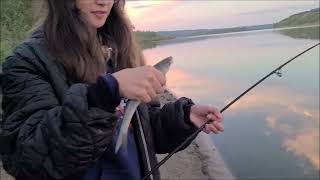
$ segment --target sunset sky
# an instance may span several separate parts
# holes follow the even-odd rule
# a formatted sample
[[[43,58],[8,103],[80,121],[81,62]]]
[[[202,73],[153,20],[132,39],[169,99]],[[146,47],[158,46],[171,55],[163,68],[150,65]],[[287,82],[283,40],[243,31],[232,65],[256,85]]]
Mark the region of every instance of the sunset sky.
[[[126,8],[130,18],[136,30],[153,30],[157,31],[162,30],[175,30],[190,29],[213,28],[221,28],[228,27],[274,23],[295,13],[312,9],[319,7],[319,0],[310,0],[298,1],[294,0],[280,1],[276,0],[262,1],[258,0],[244,1],[225,1],[208,0],[204,1],[186,0],[137,0],[133,1],[127,1]]]

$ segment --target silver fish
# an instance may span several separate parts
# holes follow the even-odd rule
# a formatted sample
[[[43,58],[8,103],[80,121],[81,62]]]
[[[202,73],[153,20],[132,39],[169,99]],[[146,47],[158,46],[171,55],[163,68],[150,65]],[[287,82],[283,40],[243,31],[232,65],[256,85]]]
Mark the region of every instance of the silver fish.
[[[119,134],[116,144],[115,152],[117,153],[121,146],[124,145],[126,148],[127,144],[127,137],[129,125],[133,115],[137,108],[141,102],[137,100],[129,100],[126,106],[125,111]],[[168,71],[172,62],[173,62],[172,57],[168,57],[155,64],[154,67],[165,75]]]

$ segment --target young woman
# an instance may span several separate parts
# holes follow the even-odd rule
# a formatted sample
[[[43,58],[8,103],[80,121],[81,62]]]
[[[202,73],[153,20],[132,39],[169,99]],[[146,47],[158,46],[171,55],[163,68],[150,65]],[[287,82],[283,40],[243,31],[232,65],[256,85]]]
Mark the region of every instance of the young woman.
[[[151,66],[145,66],[143,57],[140,50],[133,37],[132,27],[124,11],[124,0],[48,0],[48,13],[42,25],[24,42],[16,48],[3,64],[2,86],[3,90],[3,119],[0,136],[0,143],[3,165],[6,170],[18,180],[57,179],[97,180],[112,179],[140,179],[157,163],[155,153],[169,153],[182,142],[208,119],[212,119],[213,123],[206,126],[205,133],[223,131],[221,114],[215,107],[196,105],[188,98],[181,98],[160,108],[159,102],[153,100],[157,94],[162,93],[166,80],[163,74]],[[126,150],[122,149],[116,154],[114,153],[115,143],[122,117],[121,105],[125,106],[125,99],[135,99],[143,102],[138,108],[131,122],[128,137],[128,145]],[[149,177],[159,180],[159,172]],[[107,48],[112,48],[112,55],[105,53]]]

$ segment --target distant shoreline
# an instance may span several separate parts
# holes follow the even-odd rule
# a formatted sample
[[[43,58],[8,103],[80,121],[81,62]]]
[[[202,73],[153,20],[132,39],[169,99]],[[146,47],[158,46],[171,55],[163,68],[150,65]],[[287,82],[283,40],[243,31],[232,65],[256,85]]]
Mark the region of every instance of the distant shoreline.
[[[307,33],[303,33],[304,35],[308,35],[312,34],[311,39],[318,38],[320,37],[314,35],[318,32],[319,32],[320,28],[320,24],[317,25],[308,25],[292,27],[275,28],[256,30],[244,31],[214,34],[197,35],[189,36],[185,36],[172,38],[164,39],[156,41],[147,41],[147,40],[140,42],[142,49],[146,49],[155,48],[161,46],[172,44],[182,43],[191,42],[210,38],[228,36],[237,35],[253,33],[272,32],[279,32],[282,34],[286,35],[286,32],[285,32],[281,33],[281,30],[282,31],[294,31],[302,29],[309,29]],[[296,35],[289,32],[288,35],[292,37],[296,37]],[[319,29],[314,31],[310,30],[311,29],[316,28],[319,27]],[[300,38],[302,37],[298,37],[296,38]]]
[[[257,31],[288,29],[294,28],[305,27],[315,27],[320,26],[319,21],[320,15],[319,8],[311,9],[311,10],[298,13],[292,15],[278,22],[270,24],[251,25],[245,26],[239,26],[226,28],[206,29],[201,29],[179,30],[157,31],[137,31],[136,34],[138,34],[138,38],[142,39],[146,42],[153,43],[160,42],[164,40],[169,40],[182,38],[199,37],[203,37],[217,35],[222,34],[220,35],[239,33]]]
[[[293,26],[283,27],[274,27],[262,29],[252,30],[247,30],[230,32],[218,33],[203,34],[197,35],[198,34],[193,35],[181,36],[176,37],[168,36],[169,37],[164,36],[160,38],[153,40],[144,39],[142,42],[153,42],[153,43],[169,41],[173,40],[182,39],[189,39],[202,37],[206,37],[224,35],[228,35],[245,33],[252,32],[265,32],[277,30],[283,30],[298,29],[305,28],[320,27],[320,24],[314,24],[312,25]],[[157,33],[157,31],[154,32]],[[165,32],[164,30],[163,32]]]
[[[224,33],[214,34],[200,35],[190,36],[175,38],[176,39],[183,39],[190,38],[207,37],[213,36],[226,35],[239,34],[243,33],[254,32],[266,32],[270,31],[285,30],[296,29],[309,28],[316,27],[320,27],[320,23],[319,25],[300,26],[292,27],[275,28],[266,29],[256,30],[241,31],[237,32]],[[167,40],[163,40],[161,41],[165,41]],[[172,40],[171,38],[170,40]]]

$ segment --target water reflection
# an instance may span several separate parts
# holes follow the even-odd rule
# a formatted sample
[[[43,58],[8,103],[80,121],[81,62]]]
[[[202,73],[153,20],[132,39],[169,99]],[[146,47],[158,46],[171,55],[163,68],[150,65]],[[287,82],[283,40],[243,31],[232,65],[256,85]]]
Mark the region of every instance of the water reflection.
[[[168,72],[167,77],[167,86],[179,97],[187,95],[192,97],[196,97],[196,99],[201,99],[209,96],[207,95],[210,94],[216,94],[219,92],[223,91],[225,87],[227,87],[228,86],[223,84],[225,83],[216,79],[212,79],[201,76],[195,74],[187,73],[187,72],[180,69],[174,68]]]
[[[302,127],[302,128],[301,132],[297,133],[294,138],[285,138],[284,141],[284,146],[286,146],[288,151],[292,151],[293,152],[298,156],[304,156],[309,159],[315,168],[319,170],[319,144],[315,143],[315,142],[319,140],[319,128],[317,131],[315,128],[311,127]]]
[[[224,141],[229,142],[239,141],[243,143],[243,139],[252,141],[252,143],[244,143],[243,147],[239,144],[234,147],[237,151],[233,161],[242,160],[246,160],[242,157],[249,157],[257,160],[250,160],[252,164],[248,166],[249,170],[253,166],[264,168],[266,172],[261,172],[257,174],[250,172],[246,174],[237,170],[238,175],[246,178],[254,175],[264,177],[273,172],[276,178],[280,178],[281,174],[285,178],[294,177],[294,174],[301,176],[309,177],[318,176],[319,168],[319,104],[314,106],[315,99],[319,99],[318,95],[312,96],[301,94],[301,92],[290,90],[290,87],[280,87],[274,86],[261,88],[253,93],[246,96],[227,110],[225,120],[233,122],[227,122],[227,124],[235,123],[226,127],[226,132],[230,133],[229,138],[220,137],[214,138],[220,140],[219,145]],[[287,168],[294,172],[277,172],[272,170],[273,163],[278,163],[281,168]],[[245,115],[247,112],[252,112],[256,115]],[[256,150],[253,152],[249,150],[254,147]],[[229,103],[232,99],[228,99],[225,104]],[[256,161],[262,161],[263,165]],[[276,151],[272,149],[279,147]],[[262,133],[266,136],[264,139]],[[220,150],[224,151],[225,147]],[[261,153],[255,152],[260,150]],[[235,121],[243,121],[239,123]],[[246,134],[251,131],[251,134]]]
[[[157,46],[157,42],[153,41],[142,41],[139,43],[142,49],[146,49],[153,48]]]
[[[265,123],[271,128],[281,134],[282,143],[281,145],[288,151],[292,152],[296,155],[306,157],[314,167],[319,170],[319,143],[316,142],[319,138],[319,113],[318,108],[311,105],[307,105],[306,102],[312,102],[319,97],[315,95],[317,97],[305,95],[283,86],[278,86],[274,85],[271,87],[267,87],[261,88],[253,93],[245,96],[239,101],[230,107],[227,111],[228,114],[237,117],[244,111],[263,112],[268,113],[272,112],[272,114],[266,114]],[[230,88],[240,89],[240,87],[236,88],[234,83],[220,81],[216,79],[211,79],[207,77],[203,77],[189,73],[180,69],[173,68],[168,74],[168,78],[167,83],[171,90],[179,96],[186,96],[193,97],[197,100],[208,98],[208,96],[221,93]],[[265,134],[268,136],[272,136],[272,132],[265,130]],[[226,100],[225,101],[225,105],[234,100],[231,98]],[[310,174],[310,172],[305,170],[305,173]],[[293,115],[294,119],[290,119]]]
[[[234,105],[231,108],[228,113],[232,113],[234,116],[238,116],[243,111],[266,112],[266,116],[265,121],[269,127],[281,134],[282,142],[282,146],[286,148],[287,151],[291,151],[298,156],[303,156],[309,160],[315,168],[319,170],[319,143],[317,143],[319,136],[319,112],[317,107],[311,106],[306,106],[304,102],[310,102],[314,101],[313,97],[302,95],[298,93],[292,93],[287,89],[286,91],[282,88],[273,87],[265,89],[245,97]],[[268,136],[272,135],[268,129],[264,132]],[[282,92],[289,92],[290,93],[280,93]]]
[[[245,178],[313,178],[317,179],[319,175],[319,88],[319,51],[314,49],[282,70],[286,75],[280,79],[276,75],[272,76],[228,109],[224,114],[226,131],[218,136],[213,136],[221,153],[236,177]],[[218,107],[222,108],[247,88],[276,67],[316,42],[311,40],[298,40],[273,32],[259,33],[237,36],[207,39],[200,41],[186,42],[178,44],[172,44],[143,51],[148,60],[148,64],[154,64],[161,59],[169,55],[174,57],[174,63],[167,76],[167,86],[179,96],[186,96],[205,104],[212,104]]]
[[[319,144],[315,142],[319,139],[319,128],[313,128],[319,126],[318,122],[307,123],[301,124],[303,125],[299,127],[295,127],[287,123],[281,122],[280,117],[275,117],[270,115],[266,119],[267,124],[272,128],[280,132],[284,137],[282,145],[289,151],[293,152],[296,156],[303,156],[308,159],[317,170],[319,170]]]
[[[320,26],[316,26],[318,27],[301,28],[291,29],[281,30],[277,30],[274,32],[280,33],[280,34],[294,38],[301,39],[319,39],[320,37]]]

